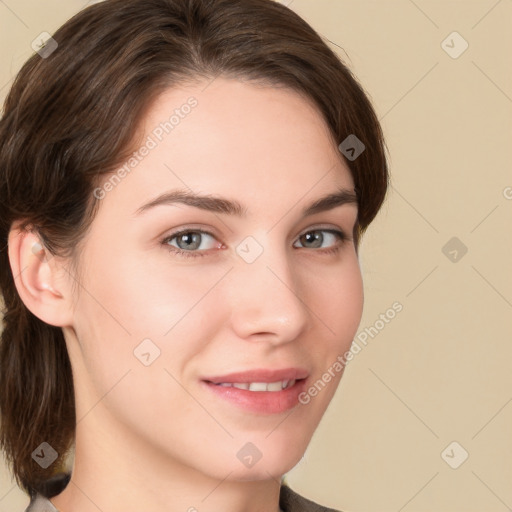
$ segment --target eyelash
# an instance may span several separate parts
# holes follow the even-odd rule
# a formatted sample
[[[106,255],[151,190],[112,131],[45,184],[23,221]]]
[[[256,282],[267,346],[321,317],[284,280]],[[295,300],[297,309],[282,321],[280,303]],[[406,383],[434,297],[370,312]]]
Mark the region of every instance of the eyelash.
[[[216,237],[210,232],[199,229],[183,229],[166,236],[160,243],[167,248],[169,253],[174,254],[180,257],[189,258],[193,258],[202,257],[207,255],[207,251],[198,251],[200,250],[189,251],[183,250],[169,245],[168,242],[184,234],[193,233],[199,233],[208,235],[214,238]],[[341,249],[345,242],[352,240],[341,230],[319,228],[302,233],[299,238],[307,234],[317,232],[325,232],[333,234],[338,237],[339,243],[333,247],[326,249],[315,249],[323,254],[335,254]]]

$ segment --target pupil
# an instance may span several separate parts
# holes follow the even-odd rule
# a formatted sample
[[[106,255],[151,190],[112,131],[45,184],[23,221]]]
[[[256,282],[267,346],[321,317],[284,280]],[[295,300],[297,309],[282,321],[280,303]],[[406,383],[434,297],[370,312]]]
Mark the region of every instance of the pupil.
[[[195,244],[193,243],[198,241],[196,240],[200,237],[199,236],[198,234],[193,234],[187,233],[189,234],[184,234],[180,237],[185,241],[185,245],[187,245],[187,247],[190,247],[190,244]]]
[[[311,233],[307,233],[305,236],[307,240],[308,239],[314,241],[320,241],[320,246],[321,244],[321,237],[322,237],[319,232],[315,232]],[[317,245],[314,247],[318,247],[318,243]]]

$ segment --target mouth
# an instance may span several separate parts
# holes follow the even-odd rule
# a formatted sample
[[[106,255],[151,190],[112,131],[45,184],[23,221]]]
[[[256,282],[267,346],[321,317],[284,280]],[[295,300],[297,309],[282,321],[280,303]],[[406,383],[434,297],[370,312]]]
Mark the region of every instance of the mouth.
[[[215,384],[229,384],[240,383],[244,384],[259,383],[268,383],[272,384],[278,382],[305,379],[310,375],[308,369],[297,367],[288,367],[290,368],[272,369],[262,368],[230,373],[222,376],[216,376],[204,377],[203,380],[211,382]]]
[[[216,383],[210,383],[217,386],[228,387],[234,387],[238,389],[242,389],[247,390],[254,392],[277,392],[293,387],[297,381],[295,378],[290,380],[285,380],[273,382],[246,382],[232,383],[228,382]]]
[[[281,371],[262,370],[233,374],[220,377],[213,377],[201,380],[201,384],[212,394],[223,402],[232,405],[245,411],[260,414],[278,414],[289,410],[298,405],[300,393],[306,389],[306,384],[309,374],[306,370],[289,369]],[[285,378],[276,378],[276,374],[279,377],[286,374]]]

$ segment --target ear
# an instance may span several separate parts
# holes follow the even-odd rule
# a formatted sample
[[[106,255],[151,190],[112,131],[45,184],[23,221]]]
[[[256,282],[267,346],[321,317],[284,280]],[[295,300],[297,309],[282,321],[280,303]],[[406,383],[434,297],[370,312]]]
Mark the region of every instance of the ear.
[[[8,252],[10,264],[18,294],[25,305],[36,317],[50,325],[62,327],[70,326],[72,321],[71,290],[69,283],[71,278],[63,266],[44,246],[36,232],[19,228],[19,222],[15,222],[11,228],[8,238]]]

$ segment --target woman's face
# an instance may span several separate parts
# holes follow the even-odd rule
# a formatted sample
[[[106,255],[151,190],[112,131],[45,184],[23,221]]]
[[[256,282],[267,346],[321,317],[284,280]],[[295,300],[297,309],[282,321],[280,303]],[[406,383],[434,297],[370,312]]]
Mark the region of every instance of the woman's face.
[[[342,371],[332,371],[333,365],[349,348],[362,314],[363,292],[358,258],[351,237],[357,214],[357,203],[343,201],[304,215],[304,210],[326,195],[355,190],[353,180],[318,110],[292,90],[256,86],[233,79],[217,78],[211,83],[168,90],[153,105],[145,119],[145,133],[139,151],[115,177],[107,177],[94,193],[101,205],[79,253],[80,272],[72,328],[65,328],[77,393],[77,439],[96,428],[111,454],[127,448],[133,462],[139,453],[154,453],[153,462],[178,468],[184,465],[213,477],[247,480],[282,476],[300,460],[337,387]],[[280,391],[263,391],[209,383],[258,383],[297,379],[293,387]],[[178,190],[190,199],[173,201]],[[306,393],[318,380],[316,395]],[[235,211],[231,204],[239,204],[244,213]],[[331,379],[321,378],[331,368]],[[248,371],[253,375],[229,376]],[[335,234],[343,231],[346,241]]]

